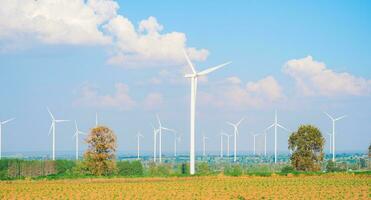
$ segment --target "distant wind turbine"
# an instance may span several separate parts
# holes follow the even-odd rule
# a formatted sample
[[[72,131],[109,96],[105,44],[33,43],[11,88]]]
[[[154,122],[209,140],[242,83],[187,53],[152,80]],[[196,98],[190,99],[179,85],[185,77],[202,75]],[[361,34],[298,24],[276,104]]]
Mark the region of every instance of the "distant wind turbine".
[[[49,130],[49,136],[52,131],[53,142],[52,140],[52,160],[55,160],[55,135],[56,123],[67,122],[70,120],[56,120],[53,115],[49,109],[48,107],[47,110],[50,115],[52,119],[51,126]]]
[[[324,112],[332,121],[332,152],[333,156],[332,161],[335,162],[335,122],[344,118],[348,116],[344,115],[340,117],[336,118],[334,118],[330,115],[328,113]]]
[[[157,135],[159,131],[158,129],[157,129],[153,126],[152,125],[154,137],[154,143],[153,147],[154,145],[153,158],[154,162],[156,162],[156,158],[157,154],[156,149],[157,151]]]
[[[98,113],[96,111],[95,122],[96,127],[98,127]]]
[[[230,136],[232,136],[225,133],[223,133],[221,134],[227,137],[227,156],[229,159],[230,155]]]
[[[174,157],[178,156],[177,155],[177,143],[181,141],[181,136],[179,135],[178,137],[176,133],[174,133]]]
[[[2,125],[3,125],[16,119],[14,118],[13,118],[0,122],[0,160],[2,157]]]
[[[226,122],[234,128],[234,162],[236,162],[237,158],[237,137],[239,134],[238,128],[241,123],[244,119],[243,117],[241,120],[234,124],[235,123],[228,122]]]
[[[223,158],[223,135],[221,132],[220,137],[220,157]]]
[[[137,134],[137,158],[139,161],[140,157],[140,138],[141,138],[145,137],[139,132]]]
[[[267,147],[266,149],[267,143],[267,133],[265,129],[264,131],[264,156],[267,156]]]
[[[254,140],[253,147],[253,154],[256,155],[256,136],[260,135],[258,134],[253,134],[253,142]]]
[[[274,156],[275,154],[274,162],[277,163],[277,127],[278,127],[285,130],[289,132],[289,130],[278,123],[277,113],[277,109],[275,112],[275,119],[274,123],[267,128],[265,129],[267,130],[272,129],[270,128],[274,127],[274,132],[275,130],[274,135],[275,143],[274,145],[275,149]]]
[[[75,138],[76,146],[76,150],[75,154],[76,158],[74,159],[78,160],[79,155],[78,151],[79,153],[79,135],[86,135],[86,134],[78,129],[78,126],[76,120],[75,121],[75,134],[73,135]]]
[[[162,130],[173,132],[175,133],[176,131],[172,129],[164,127],[163,127],[160,119],[158,115],[156,116],[158,121],[159,126],[158,131],[159,129],[159,160],[161,164],[162,161]]]
[[[203,139],[202,137],[203,143],[203,155],[205,158],[206,154],[206,140],[209,138],[203,135]]]
[[[197,85],[198,77],[203,76],[205,76],[210,73],[216,70],[221,68],[226,65],[230,64],[230,62],[225,63],[214,67],[209,68],[200,72],[197,72],[186,52],[184,50],[184,54],[188,64],[192,71],[192,74],[187,74],[186,73],[185,78],[190,78],[191,80],[191,93],[190,114],[190,174],[193,175],[195,174],[195,115],[196,103],[197,89]]]

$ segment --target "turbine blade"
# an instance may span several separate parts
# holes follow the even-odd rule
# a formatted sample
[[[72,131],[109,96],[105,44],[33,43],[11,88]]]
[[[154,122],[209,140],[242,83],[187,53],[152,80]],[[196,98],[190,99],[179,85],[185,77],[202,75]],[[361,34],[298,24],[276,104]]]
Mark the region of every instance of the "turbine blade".
[[[14,120],[16,119],[14,118],[12,118],[5,121],[1,122],[0,121],[1,124],[5,124]]]
[[[271,125],[264,130],[268,130],[272,128],[272,126],[273,128],[275,124],[273,124]]]
[[[287,131],[288,132],[290,132],[288,129],[277,123],[277,126]]]
[[[334,120],[337,121],[342,119],[348,116],[345,115],[340,117],[339,117]]]
[[[59,123],[60,122],[69,122],[69,120],[55,120],[55,122]]]
[[[325,114],[332,120],[334,120],[334,118],[326,112],[323,113]]]
[[[50,136],[53,126],[53,121],[50,127],[48,135]]]
[[[76,120],[74,121],[75,123],[75,128],[77,132],[78,130],[78,128]]]
[[[230,122],[225,122],[228,124],[234,127],[236,126],[236,125]]]
[[[176,130],[164,127],[161,128],[164,130],[165,130],[176,133]]]
[[[157,113],[156,117],[158,121],[160,128],[162,126],[161,123],[160,119],[158,114]]]
[[[238,126],[242,123],[243,120],[244,122],[244,118],[243,118],[235,125]]]
[[[52,119],[52,120],[56,120],[55,119],[49,108],[47,106],[47,110],[50,115]]]
[[[214,67],[209,68],[198,73],[196,74],[201,76],[203,75],[206,75],[225,66],[231,63],[232,62],[228,62]]]
[[[183,52],[187,61],[187,62],[191,69],[194,74],[196,74],[197,73],[192,63],[185,50],[183,50]]]

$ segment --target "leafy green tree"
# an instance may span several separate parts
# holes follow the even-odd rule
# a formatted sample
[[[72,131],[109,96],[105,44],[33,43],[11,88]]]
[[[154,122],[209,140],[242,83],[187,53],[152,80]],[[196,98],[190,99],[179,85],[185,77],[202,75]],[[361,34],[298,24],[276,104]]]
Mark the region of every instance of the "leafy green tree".
[[[333,172],[338,171],[340,170],[336,167],[335,162],[331,161],[333,160],[329,160],[327,161],[326,170],[328,172]]]
[[[296,170],[303,171],[316,171],[320,170],[321,164],[323,160],[324,156],[323,149],[325,140],[320,131],[317,127],[310,125],[301,125],[297,131],[291,134],[289,141],[289,149],[291,149],[293,153],[290,159],[292,165]]]
[[[143,167],[140,161],[131,161],[133,162],[126,161],[122,161],[117,163],[118,173],[123,176],[142,176],[144,171],[143,168]]]
[[[86,141],[89,145],[87,150],[84,154],[84,161],[88,170],[91,174],[100,176],[103,175],[108,175],[112,174],[116,172],[116,160],[115,162],[116,157],[115,155],[117,146],[116,141],[116,136],[112,130],[107,127],[103,126],[99,126],[92,129],[87,138]]]

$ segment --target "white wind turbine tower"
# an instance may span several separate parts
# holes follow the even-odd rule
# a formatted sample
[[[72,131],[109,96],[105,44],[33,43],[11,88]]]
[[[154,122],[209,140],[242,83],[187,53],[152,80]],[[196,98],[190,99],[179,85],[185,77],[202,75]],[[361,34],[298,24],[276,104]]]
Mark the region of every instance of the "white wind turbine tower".
[[[342,117],[334,118],[328,114],[329,113],[324,112],[332,121],[332,152],[333,156],[332,161],[335,162],[335,122],[342,119],[346,117],[346,115],[340,116]]]
[[[53,115],[49,109],[48,107],[47,110],[50,115],[52,119],[51,126],[49,130],[49,135],[51,131],[52,133],[53,140],[52,143],[52,160],[55,160],[55,135],[56,123],[64,122],[68,122],[70,120],[56,120]]]
[[[198,77],[203,76],[205,76],[210,73],[228,64],[230,64],[230,62],[225,63],[214,67],[209,68],[200,72],[197,72],[186,52],[184,50],[184,54],[188,64],[192,71],[192,74],[187,74],[186,73],[185,78],[190,78],[191,80],[191,92],[190,113],[190,174],[193,175],[195,174],[195,112],[196,106],[197,86],[197,81]]]
[[[16,118],[13,118],[3,121],[0,122],[0,160],[2,157],[2,144],[1,146],[2,142],[2,125],[3,125],[14,120]]]
[[[206,154],[206,140],[209,138],[203,135],[203,139],[202,137],[203,143],[203,155],[205,158]]]
[[[253,134],[253,142],[254,140],[253,147],[253,152],[255,156],[256,154],[256,136],[260,135],[258,134]]]
[[[156,116],[159,124],[159,129],[158,127],[159,135],[159,160],[161,164],[162,161],[162,130],[173,132],[175,133],[176,131],[172,129],[168,128],[162,126],[162,124],[158,115]]]
[[[274,135],[275,145],[274,143],[275,148],[274,153],[275,157],[274,160],[276,164],[277,162],[277,127],[278,127],[285,130],[289,132],[289,130],[278,123],[277,112],[276,110],[275,113],[275,120],[273,124],[267,128],[265,129],[268,130],[273,127],[274,127]]]
[[[76,120],[75,121],[75,134],[73,136],[75,137],[76,147],[75,157],[77,157],[74,159],[78,160],[79,152],[78,154],[79,150],[79,135],[86,135],[86,134],[78,129],[78,126]]]
[[[223,158],[223,133],[221,133],[220,136],[220,157]]]
[[[267,147],[266,143],[267,145],[267,133],[265,129],[264,131],[264,156],[267,156],[267,150],[266,145]]]
[[[332,135],[329,133],[325,133],[330,137],[329,142],[330,142],[329,147],[329,152],[332,153]]]
[[[155,163],[156,162],[156,158],[157,152],[156,153],[157,147],[157,135],[159,131],[160,130],[156,129],[153,125],[152,128],[153,126],[154,141],[154,150],[153,155],[154,153],[153,158]]]
[[[177,143],[181,141],[181,136],[179,135],[178,137],[176,133],[174,133],[174,157],[178,156],[177,155]]]
[[[227,156],[229,159],[230,155],[230,136],[232,136],[222,132],[222,136],[223,135],[227,137]]]
[[[137,158],[139,161],[140,157],[140,138],[144,138],[144,137],[139,131],[137,134]]]
[[[235,124],[234,124],[230,122],[226,122],[234,128],[234,162],[236,162],[237,158],[237,137],[239,134],[238,128],[241,123],[244,119],[243,117],[240,121]]]

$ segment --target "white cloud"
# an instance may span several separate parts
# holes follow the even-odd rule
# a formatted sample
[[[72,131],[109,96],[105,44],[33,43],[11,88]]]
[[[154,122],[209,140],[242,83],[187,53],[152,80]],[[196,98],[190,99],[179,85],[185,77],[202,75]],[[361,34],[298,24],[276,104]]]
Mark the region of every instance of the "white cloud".
[[[158,93],[151,93],[147,95],[143,102],[143,105],[145,109],[149,110],[153,110],[160,107],[163,103],[163,98],[162,94]]]
[[[130,96],[129,91],[129,86],[123,83],[115,83],[115,90],[113,94],[100,94],[97,88],[95,88],[89,84],[83,85],[78,91],[78,97],[75,101],[74,104],[78,106],[90,107],[101,108],[112,108],[125,111],[140,107],[142,107],[147,110],[153,110],[161,106],[163,102],[162,94],[154,92],[150,93],[145,97],[143,101],[136,101]]]
[[[271,75],[264,78],[255,82],[248,82],[245,84],[237,77],[229,77],[225,79],[222,83],[217,86],[212,88],[212,91],[208,92],[200,92],[200,97],[199,97],[201,104],[205,104],[214,106],[219,108],[223,108],[237,110],[244,110],[254,108],[261,108],[281,100],[285,98],[282,91],[281,87],[275,79]]]
[[[13,0],[2,0],[0,8],[0,40],[9,40],[13,41],[22,40],[35,40],[43,43],[60,44],[106,44],[110,42],[110,38],[102,33],[99,29],[100,26],[114,16],[118,7],[116,2],[109,0],[90,0],[86,2],[82,0],[66,0],[62,1],[40,0],[35,1]]]
[[[136,68],[140,67],[142,68],[161,65],[179,65],[185,63],[183,52],[183,49],[186,49],[191,59],[197,61],[202,61],[206,59],[209,54],[208,50],[202,49],[188,48],[186,45],[186,34],[178,32],[161,33],[163,26],[157,22],[156,18],[151,16],[148,19],[140,21],[138,31],[130,20],[122,16],[117,16],[108,23],[104,28],[114,37],[115,49],[114,53],[108,61],[109,64],[118,65],[127,68]],[[151,61],[150,65],[147,61]]]
[[[115,93],[111,95],[103,95],[99,94],[98,90],[90,85],[87,84],[83,86],[80,90],[80,95],[76,101],[75,102],[76,105],[83,106],[91,107],[106,108],[116,108],[120,110],[129,110],[135,107],[138,104],[130,97],[129,92],[129,87],[125,84],[121,83],[117,83],[115,86]]]
[[[128,68],[134,68],[160,66],[171,66],[183,64],[185,62],[182,50],[186,49],[193,61],[204,61],[210,53],[205,49],[198,49],[186,46],[186,34],[179,32],[162,33],[164,26],[159,23],[155,17],[151,16],[144,20],[140,21],[137,27],[127,18],[117,13],[119,6],[117,2],[113,0],[29,0],[2,0],[0,8],[0,43],[3,46],[0,51],[5,51],[8,49],[21,49],[21,45],[27,43],[58,44],[87,45],[105,45],[110,47],[111,55],[106,63],[117,65]]]
[[[314,60],[310,55],[306,57],[301,59],[297,59],[289,60],[285,65],[283,69],[285,73],[286,73],[296,80],[297,88],[301,94],[309,96],[317,95],[326,96],[353,95],[369,95],[371,92],[371,81],[360,77],[356,77],[348,73],[338,73],[331,70],[326,67],[325,63],[319,62]]]

